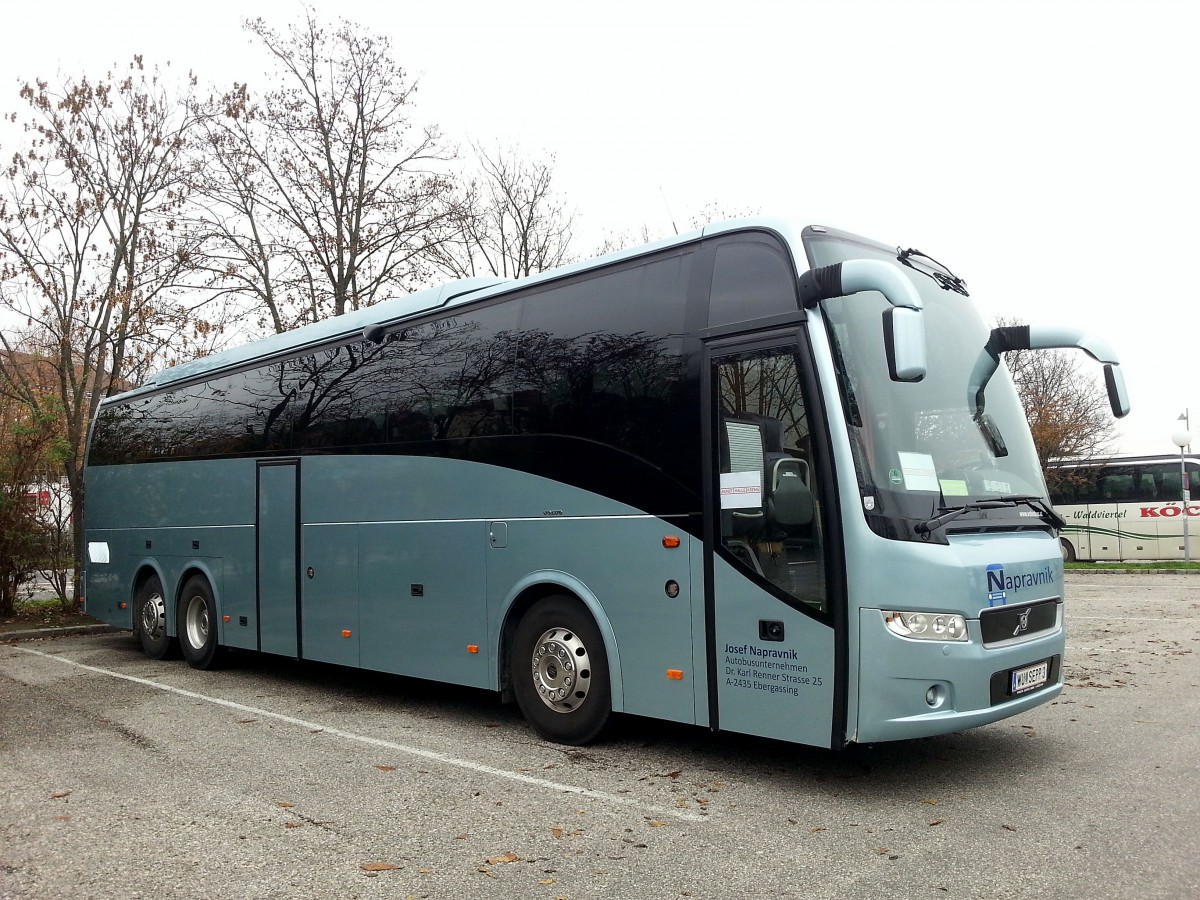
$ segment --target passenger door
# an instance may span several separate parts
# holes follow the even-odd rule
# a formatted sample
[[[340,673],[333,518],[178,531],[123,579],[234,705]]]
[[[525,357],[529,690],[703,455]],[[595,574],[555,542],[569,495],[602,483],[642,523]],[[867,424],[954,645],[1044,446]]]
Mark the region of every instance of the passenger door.
[[[828,587],[823,505],[831,493],[819,483],[825,447],[805,396],[808,389],[799,351],[797,331],[770,339],[709,345],[705,378],[709,418],[706,463],[711,485],[707,508],[706,573],[706,611],[709,624],[711,695],[719,728],[821,746],[831,746],[836,690],[835,614]]]

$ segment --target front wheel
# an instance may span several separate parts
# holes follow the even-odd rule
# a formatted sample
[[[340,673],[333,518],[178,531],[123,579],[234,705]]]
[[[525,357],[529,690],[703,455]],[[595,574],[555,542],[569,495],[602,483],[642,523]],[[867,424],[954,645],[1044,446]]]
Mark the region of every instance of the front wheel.
[[[177,623],[180,647],[185,660],[191,667],[199,669],[210,669],[216,667],[218,660],[217,619],[215,599],[207,580],[201,576],[193,576],[185,583],[179,604]]]
[[[134,599],[133,623],[135,632],[144,653],[148,658],[158,660],[169,658],[177,653],[178,647],[175,639],[168,635],[166,621],[166,604],[161,583],[157,576],[153,575],[146,579],[139,588]]]
[[[592,617],[578,601],[565,596],[553,596],[540,601],[528,611],[518,624],[513,644],[509,675],[516,699],[526,719],[543,738],[568,745],[582,745],[594,739],[605,726],[611,711],[611,690],[606,652],[601,634]]]

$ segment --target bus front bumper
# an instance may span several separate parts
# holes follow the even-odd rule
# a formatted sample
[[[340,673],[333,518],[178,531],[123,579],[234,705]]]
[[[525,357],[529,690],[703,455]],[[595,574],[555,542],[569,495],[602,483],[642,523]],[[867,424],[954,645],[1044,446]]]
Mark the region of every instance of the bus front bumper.
[[[965,730],[1012,716],[1054,699],[1063,689],[1062,666],[1066,636],[1060,622],[1054,629],[1017,643],[988,647],[983,646],[978,620],[968,620],[968,642],[921,641],[899,637],[887,630],[880,609],[860,609],[860,660],[857,729],[849,738],[860,743],[909,739]],[[1013,673],[1030,669],[1043,662],[1047,664],[1045,681],[1038,687],[1012,694]]]

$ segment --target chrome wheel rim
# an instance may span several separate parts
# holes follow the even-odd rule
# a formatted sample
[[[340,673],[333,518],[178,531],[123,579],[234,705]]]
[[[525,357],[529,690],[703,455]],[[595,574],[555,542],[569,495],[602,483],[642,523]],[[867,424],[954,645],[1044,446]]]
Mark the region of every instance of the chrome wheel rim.
[[[210,634],[210,622],[207,604],[203,596],[197,595],[189,599],[186,607],[184,620],[187,638],[191,647],[199,649],[206,645]]]
[[[577,634],[564,628],[553,628],[546,631],[536,642],[532,656],[532,677],[536,691],[545,705],[557,713],[569,713],[577,709],[585,700],[590,689],[591,677],[591,662],[586,647]]]
[[[143,631],[150,639],[158,639],[165,633],[165,617],[166,613],[165,602],[160,592],[154,592],[143,600],[140,611],[140,620]]]

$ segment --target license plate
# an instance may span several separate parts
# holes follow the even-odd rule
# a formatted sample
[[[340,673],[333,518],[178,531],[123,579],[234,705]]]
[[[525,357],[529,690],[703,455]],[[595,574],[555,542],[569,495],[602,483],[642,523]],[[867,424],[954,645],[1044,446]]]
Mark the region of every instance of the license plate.
[[[1035,689],[1045,684],[1048,678],[1049,670],[1049,659],[1036,664],[1011,671],[1010,693],[1014,695]]]

